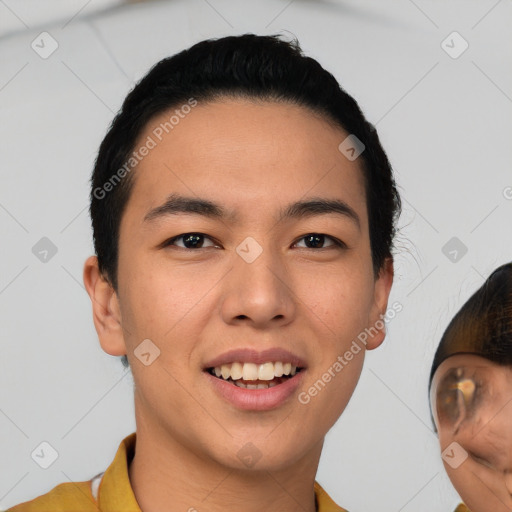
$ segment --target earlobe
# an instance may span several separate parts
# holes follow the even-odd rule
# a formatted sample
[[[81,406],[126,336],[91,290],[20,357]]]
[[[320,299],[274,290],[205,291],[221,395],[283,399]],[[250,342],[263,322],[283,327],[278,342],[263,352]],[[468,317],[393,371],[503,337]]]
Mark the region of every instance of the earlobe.
[[[122,326],[122,321],[117,294],[110,283],[101,273],[98,266],[98,261],[96,256],[91,256],[86,261],[84,265],[83,278],[84,284],[92,303],[93,319],[94,323],[102,349],[107,353],[111,355],[118,356],[126,354],[126,349]]]
[[[379,275],[375,282],[374,297],[374,302],[370,316],[370,325],[368,329],[370,333],[368,339],[366,346],[367,350],[372,350],[381,345],[385,338],[386,334],[385,316],[387,311],[388,301],[394,275],[394,267],[392,257],[387,257],[380,270]]]

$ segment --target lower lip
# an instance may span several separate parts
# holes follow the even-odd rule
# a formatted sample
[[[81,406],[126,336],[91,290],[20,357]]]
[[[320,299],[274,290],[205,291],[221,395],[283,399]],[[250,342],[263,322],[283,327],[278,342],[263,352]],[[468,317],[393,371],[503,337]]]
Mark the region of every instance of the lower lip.
[[[225,400],[239,409],[262,411],[273,409],[279,407],[294,394],[303,379],[303,374],[306,370],[303,369],[294,376],[288,379],[284,382],[275,386],[264,389],[250,389],[242,388],[222,379],[216,377],[207,372],[203,372],[210,381],[215,391]]]

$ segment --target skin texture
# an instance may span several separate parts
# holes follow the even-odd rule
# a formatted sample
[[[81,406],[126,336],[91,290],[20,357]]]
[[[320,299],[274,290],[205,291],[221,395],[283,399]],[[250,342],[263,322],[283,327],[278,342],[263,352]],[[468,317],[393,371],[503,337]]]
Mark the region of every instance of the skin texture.
[[[240,507],[246,511],[277,510],[314,512],[313,484],[325,435],[346,407],[358,381],[364,360],[364,348],[307,404],[300,403],[296,396],[311,386],[349,348],[358,334],[375,324],[385,312],[393,277],[392,260],[387,260],[377,279],[373,274],[363,176],[358,161],[348,161],[337,148],[348,134],[303,107],[280,103],[228,99],[198,105],[136,166],[135,184],[120,225],[118,294],[99,273],[95,256],[87,259],[83,279],[92,302],[94,321],[103,351],[116,356],[127,354],[134,378],[137,446],[129,477],[143,512],[171,510],[208,510],[213,512]],[[240,410],[219,396],[202,369],[209,360],[233,348],[250,348],[260,351],[275,347],[285,348],[308,362],[300,388],[280,406],[268,411]],[[239,214],[238,222],[181,214],[148,222],[143,220],[148,211],[162,204],[172,192],[209,199]],[[279,222],[277,213],[289,203],[314,197],[343,199],[359,216],[359,225],[347,216],[333,215]],[[160,348],[160,356],[147,367],[134,356],[135,348],[147,337]],[[235,250],[249,236],[258,241],[263,253],[249,264]],[[172,246],[161,246],[166,240],[187,233],[204,233],[203,248],[186,249],[182,237]],[[237,452],[250,441],[262,456],[250,469],[237,456]],[[367,340],[366,350],[378,347],[386,336],[383,327]],[[323,245],[311,248],[303,237],[310,233],[326,234]],[[155,118],[140,136],[141,145],[168,113]],[[328,236],[344,241],[346,248],[337,247]]]
[[[464,501],[472,512],[509,512],[512,508],[512,435],[510,427],[512,423],[512,368],[496,364],[483,357],[467,354],[459,354],[447,358],[439,367],[434,375],[431,390],[431,401],[442,452],[455,441],[461,447],[457,449],[458,457],[465,452],[469,455],[460,465],[453,458],[451,465],[444,457],[444,463],[448,476]],[[459,391],[453,390],[458,387]]]

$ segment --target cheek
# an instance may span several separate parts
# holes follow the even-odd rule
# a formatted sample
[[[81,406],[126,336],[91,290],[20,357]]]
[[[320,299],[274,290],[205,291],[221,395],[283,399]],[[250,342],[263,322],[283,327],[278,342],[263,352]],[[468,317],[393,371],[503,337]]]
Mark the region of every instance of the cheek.
[[[183,271],[173,270],[153,266],[147,257],[145,261],[135,262],[133,267],[138,269],[126,278],[122,298],[121,307],[128,350],[135,351],[142,341],[148,339],[155,344],[159,352],[158,359],[150,366],[146,367],[135,361],[136,365],[141,367],[140,383],[145,383],[143,387],[156,385],[155,392],[157,397],[162,388],[158,388],[158,381],[167,382],[165,388],[173,388],[176,384],[171,375],[175,376],[179,375],[182,381],[187,378],[188,372],[187,365],[204,324],[205,312],[205,301],[201,302],[205,292],[201,286],[190,286],[190,280]],[[163,368],[168,370],[170,376]]]
[[[307,282],[302,294],[304,301],[316,315],[324,321],[327,326],[337,333],[344,333],[344,338],[356,335],[368,325],[370,312],[373,301],[373,283],[369,281],[367,275],[354,273],[339,272],[334,274],[326,274],[322,281]]]
[[[359,354],[355,355],[352,360],[341,363],[337,359],[337,354],[327,358],[319,371],[311,375],[304,387],[300,396],[301,403],[305,409],[301,410],[303,414],[301,421],[303,425],[322,425],[323,435],[336,422],[345,409],[351,398],[360,376],[364,360],[364,353],[362,349]],[[342,367],[336,366],[336,362]]]
[[[183,274],[153,265],[146,258],[146,261],[134,262],[132,268],[137,270],[125,274],[123,297],[123,304],[126,311],[126,317],[132,324],[133,330],[144,335],[159,337],[165,336],[168,332],[200,299],[199,288],[189,286],[183,280]]]

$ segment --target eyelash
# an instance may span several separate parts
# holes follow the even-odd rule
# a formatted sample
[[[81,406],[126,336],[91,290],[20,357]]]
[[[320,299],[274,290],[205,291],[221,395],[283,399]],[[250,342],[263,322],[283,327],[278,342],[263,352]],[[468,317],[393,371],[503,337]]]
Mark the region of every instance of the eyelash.
[[[345,249],[347,248],[346,244],[342,241],[334,237],[320,233],[309,233],[297,239],[297,240],[294,244],[300,241],[309,236],[319,235],[331,240],[334,244],[332,246],[315,249],[315,248],[304,247],[302,248],[315,250],[317,251],[324,250],[331,248],[336,248]],[[196,235],[201,236],[207,238],[216,243],[214,239],[205,234],[197,232],[188,232],[169,239],[162,244],[163,247],[167,247],[172,246],[175,241],[181,238],[183,238],[189,235]],[[202,249],[206,249],[209,247],[196,249],[174,246],[180,249],[188,251],[196,251]]]

